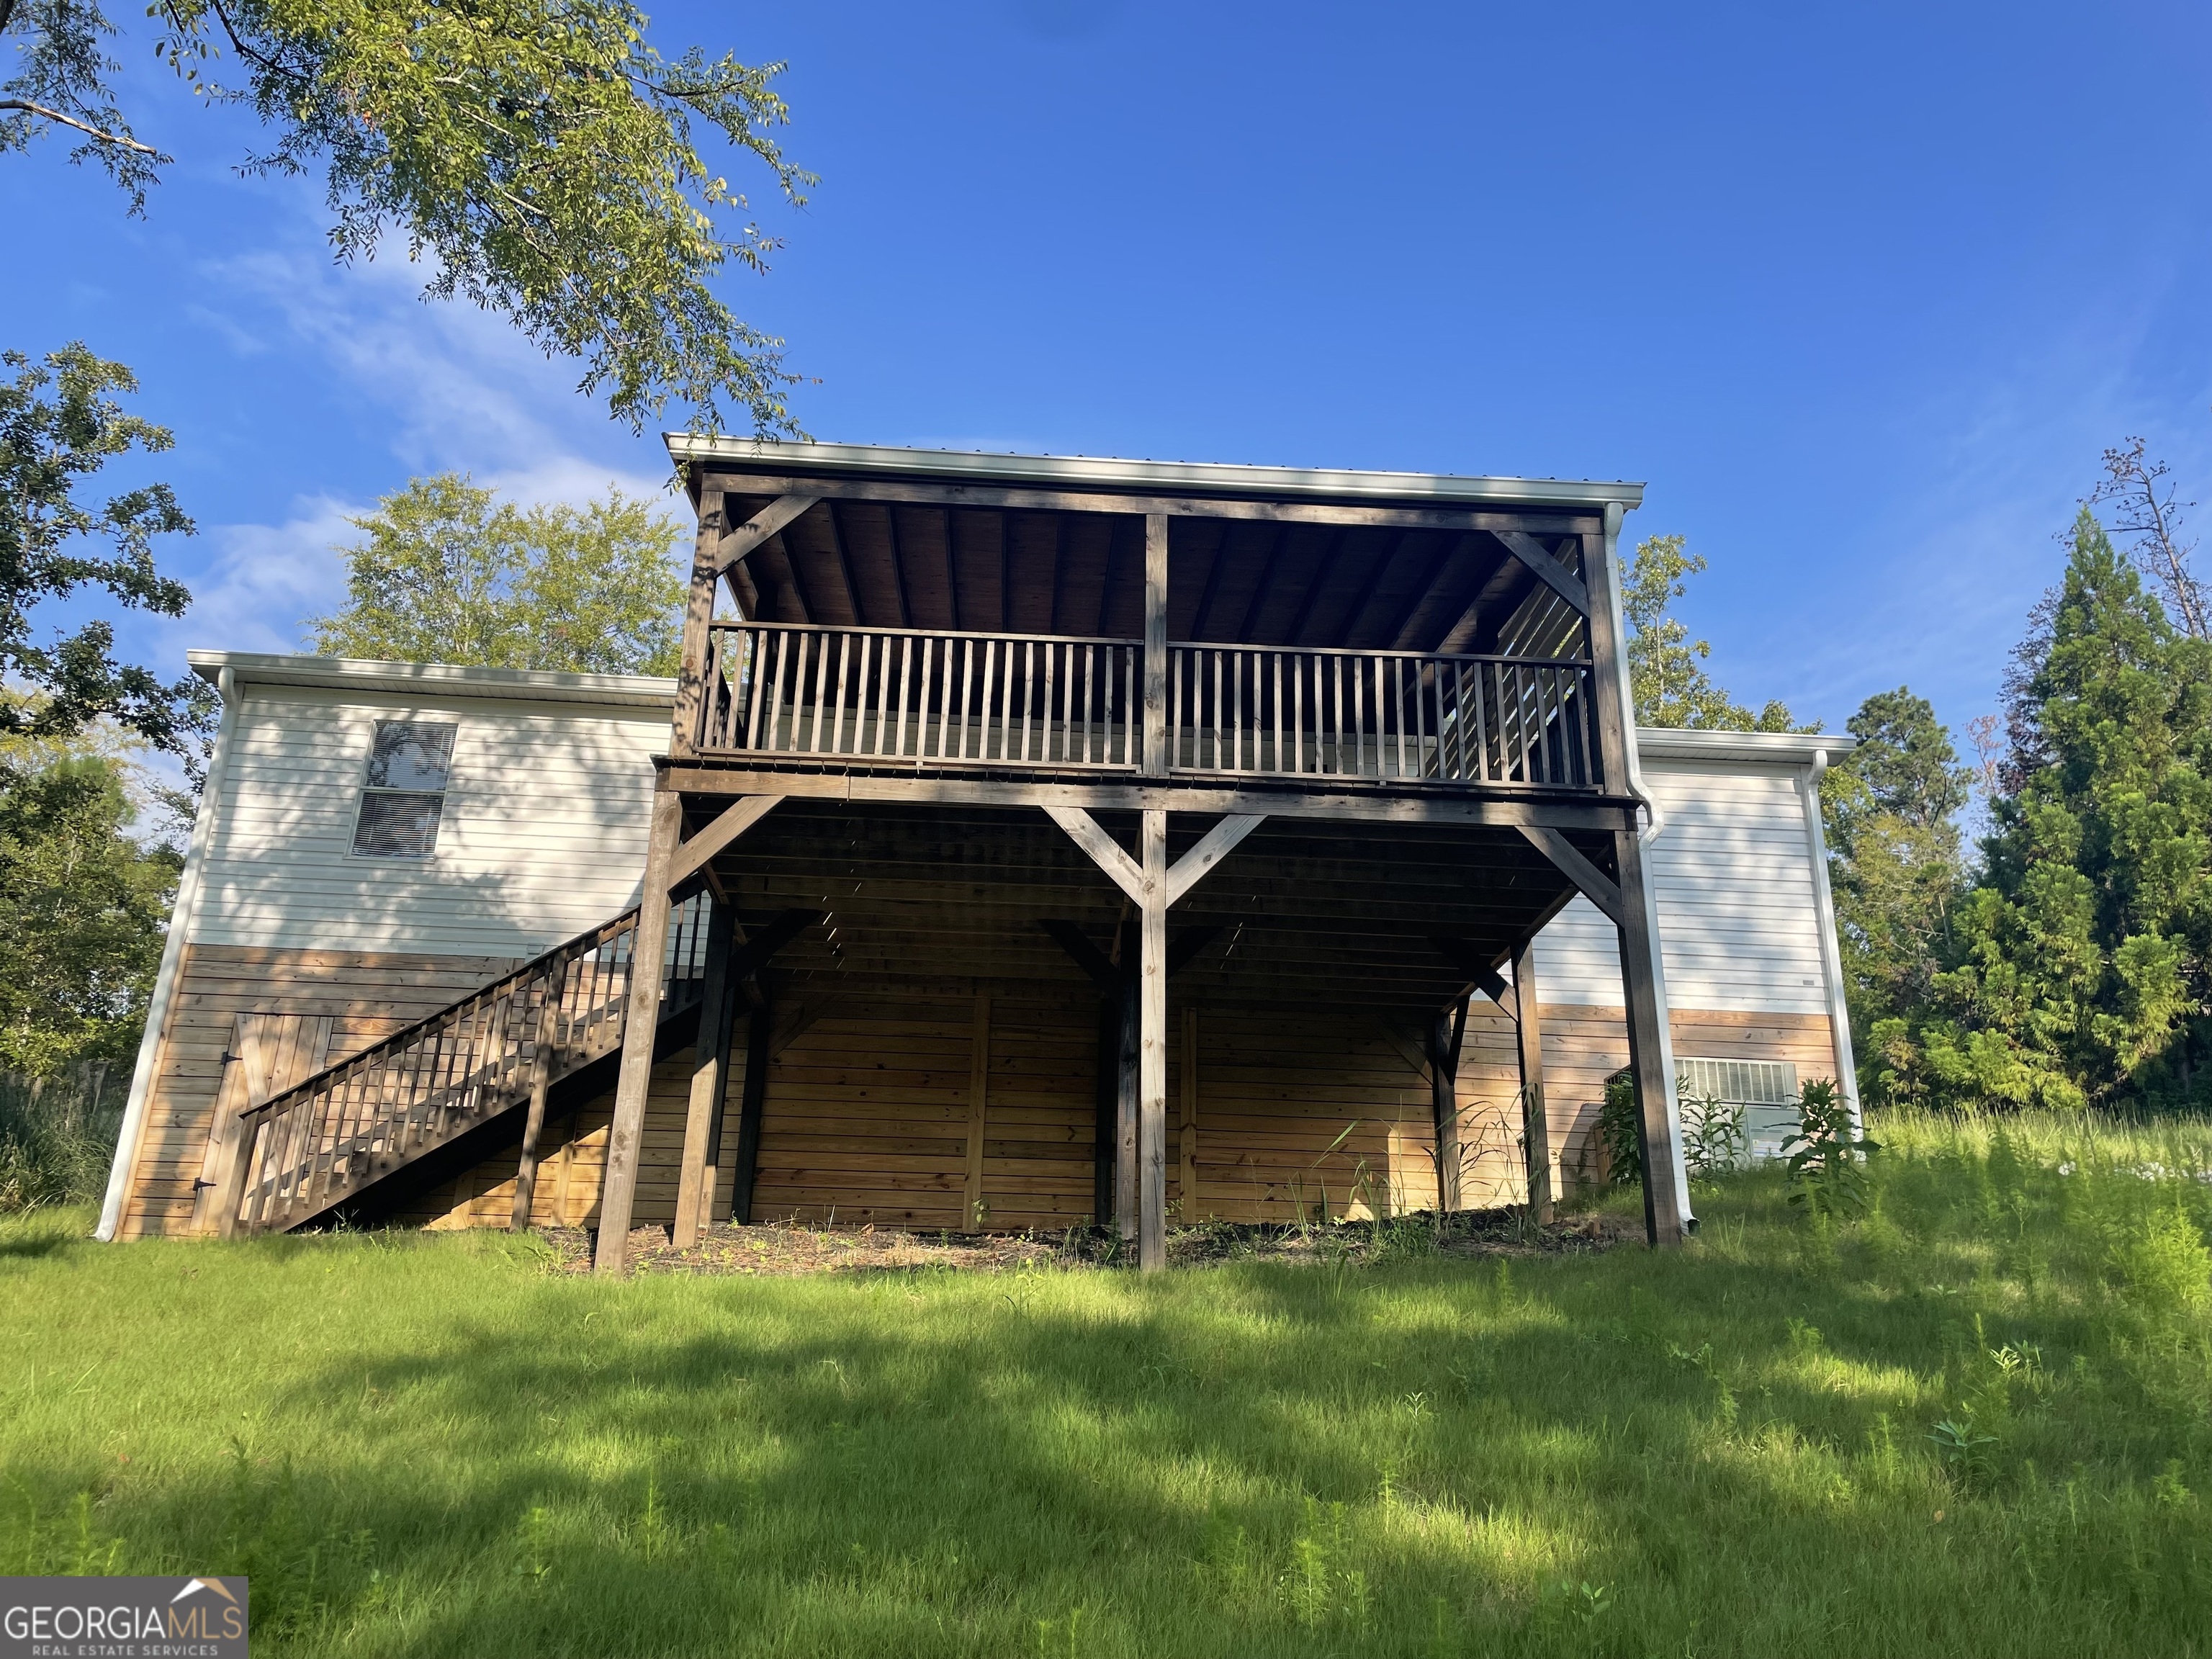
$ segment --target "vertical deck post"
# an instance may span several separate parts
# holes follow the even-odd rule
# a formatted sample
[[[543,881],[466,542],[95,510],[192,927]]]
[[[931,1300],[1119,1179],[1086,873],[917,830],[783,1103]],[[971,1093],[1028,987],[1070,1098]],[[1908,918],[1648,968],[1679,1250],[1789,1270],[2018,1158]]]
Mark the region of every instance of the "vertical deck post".
[[[732,1195],[732,1219],[740,1224],[751,1224],[754,1219],[755,1197],[774,1010],[765,969],[757,976],[757,994],[748,1018],[746,1063],[741,1097]]]
[[[1639,1127],[1648,1239],[1654,1247],[1680,1243],[1686,1231],[1673,1079],[1668,1074],[1658,960],[1652,923],[1654,911],[1638,834],[1632,827],[1613,834],[1622,915],[1619,940],[1632,1069],[1640,1106]],[[1633,700],[1626,668],[1613,550],[1623,509],[1618,502],[1607,505],[1605,534],[1580,537],[1584,581],[1589,598],[1589,633],[1596,688],[1595,707],[1605,787],[1609,793],[1626,794],[1631,790],[1630,747],[1633,741]]]
[[[1149,514],[1145,517],[1146,543],[1143,670],[1143,775],[1164,777],[1170,770],[1170,759],[1167,701],[1168,668],[1167,610],[1169,586],[1169,520],[1166,514]]]
[[[538,1150],[549,1097],[555,1048],[560,1037],[559,1023],[568,967],[564,960],[544,981],[534,1047],[528,1099],[518,1166],[511,1231],[524,1232],[530,1229],[538,1162]]]
[[[991,1031],[990,995],[984,992],[975,996],[972,1027],[969,1115],[963,1184],[963,1226],[970,1231],[980,1231],[985,1224],[986,1212],[983,1186]]]
[[[711,1146],[716,1140],[727,1082],[735,987],[730,983],[728,971],[736,929],[732,906],[720,896],[713,898],[706,932],[704,972],[678,1188],[677,1212],[672,1243],[678,1250],[692,1247],[711,1220],[714,1172]]]
[[[1534,935],[1522,941],[1512,955],[1516,1041],[1523,1113],[1528,1210],[1538,1224],[1549,1224],[1553,1218],[1554,1195],[1553,1191],[1549,1126],[1545,1093],[1538,982],[1534,963]]]
[[[1141,1037],[1139,1067],[1139,1266],[1147,1272],[1164,1268],[1166,1261],[1164,1240],[1167,1007],[1167,859],[1165,811],[1146,810],[1142,814],[1141,843],[1144,901],[1142,908],[1139,989]]]
[[[623,1273],[638,1175],[642,1127],[650,1086],[671,907],[666,878],[681,830],[682,801],[672,789],[656,791],[637,927],[634,934],[620,1067],[602,1192],[600,1225],[593,1266],[599,1273]]]
[[[708,644],[720,578],[714,564],[723,532],[723,494],[719,491],[704,491],[700,499],[695,556],[682,637],[678,680],[672,732],[672,754],[682,757],[696,752],[704,697]]]
[[[1138,956],[1141,928],[1133,923],[1124,927],[1121,962],[1124,975],[1117,1012],[1118,1042],[1115,1128],[1115,1213],[1117,1235],[1124,1243],[1134,1244],[1139,1231],[1141,1000]]]
[[[1427,1044],[1431,1069],[1432,1118],[1437,1173],[1437,1207],[1440,1217],[1462,1208],[1462,1153],[1456,1093],[1456,1077],[1460,1043],[1463,1040],[1467,1004],[1459,1004],[1456,1024],[1452,1009],[1438,1009],[1431,1022]]]

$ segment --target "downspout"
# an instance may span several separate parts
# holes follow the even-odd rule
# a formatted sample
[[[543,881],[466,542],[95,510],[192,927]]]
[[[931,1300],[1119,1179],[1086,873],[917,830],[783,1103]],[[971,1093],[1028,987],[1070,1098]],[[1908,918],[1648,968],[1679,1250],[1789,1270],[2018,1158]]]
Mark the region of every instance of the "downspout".
[[[1845,1096],[1855,1136],[1863,1136],[1863,1123],[1834,908],[1826,861],[1819,785],[1829,764],[1828,750],[1820,748],[1798,782],[1812,867],[1814,897],[1838,1086]]]
[[[149,1002],[144,1029],[95,1238],[110,1242],[117,1236],[143,1133],[147,1113],[185,942],[196,921],[204,887],[204,871],[236,720],[237,698],[234,669],[227,663],[218,671],[217,689],[223,711],[181,874],[177,900]]]
[[[1666,985],[1661,927],[1651,865],[1646,861],[1644,890],[1638,901],[1645,906],[1661,1041],[1662,1074],[1669,1081],[1667,1107],[1672,1166],[1670,1173],[1686,1231],[1693,1231],[1697,1224],[1691,1204],[1678,1094],[1674,1085],[1677,1072],[1672,1041],[1670,1005]],[[1604,530],[1610,601],[1618,623],[1613,629],[1620,684],[1632,689],[1618,548],[1625,507],[1618,501],[1606,504]],[[1642,774],[1632,700],[1626,732],[1627,786],[1647,815],[1648,822],[1638,830],[1638,841],[1648,848],[1662,832],[1666,821]]]

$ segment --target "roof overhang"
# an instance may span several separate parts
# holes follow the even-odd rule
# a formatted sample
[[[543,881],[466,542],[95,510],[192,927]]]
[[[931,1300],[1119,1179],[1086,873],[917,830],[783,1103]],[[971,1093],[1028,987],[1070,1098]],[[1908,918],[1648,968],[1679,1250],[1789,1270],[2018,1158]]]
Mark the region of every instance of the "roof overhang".
[[[1643,500],[1642,483],[1174,462],[1076,456],[1042,456],[762,440],[670,432],[663,438],[674,463],[738,472],[928,481],[942,483],[1042,488],[1146,495],[1173,495],[1256,500],[1598,509],[1613,501],[1632,509]]]
[[[1745,763],[1799,768],[1819,763],[1823,754],[1831,763],[1858,747],[1858,738],[1839,734],[1722,731],[1701,729],[1638,727],[1636,735],[1638,754],[1644,760]]]
[[[236,684],[285,685],[341,692],[370,692],[425,697],[467,697],[667,708],[673,703],[676,681],[659,677],[563,672],[199,649],[186,652],[191,669],[213,684],[228,667]]]

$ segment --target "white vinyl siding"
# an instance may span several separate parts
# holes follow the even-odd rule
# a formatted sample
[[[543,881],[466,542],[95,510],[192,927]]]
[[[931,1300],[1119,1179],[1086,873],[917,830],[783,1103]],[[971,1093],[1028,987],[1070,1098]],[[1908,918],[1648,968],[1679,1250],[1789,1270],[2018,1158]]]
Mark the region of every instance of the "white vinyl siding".
[[[1827,1014],[1812,864],[1795,767],[1646,760],[1645,780],[1666,817],[1665,829],[1645,849],[1656,893],[1668,1001],[1674,1009]],[[1577,898],[1539,938],[1537,963],[1541,999],[1547,1003],[1622,1006],[1616,930],[1588,901]]]
[[[524,957],[582,932],[635,903],[644,861],[654,755],[665,752],[670,728],[666,708],[453,697],[429,702],[257,684],[244,689],[205,865],[205,891],[192,932],[193,944]],[[422,860],[378,860],[351,855],[364,768],[378,720],[441,720],[459,726],[435,851]]]

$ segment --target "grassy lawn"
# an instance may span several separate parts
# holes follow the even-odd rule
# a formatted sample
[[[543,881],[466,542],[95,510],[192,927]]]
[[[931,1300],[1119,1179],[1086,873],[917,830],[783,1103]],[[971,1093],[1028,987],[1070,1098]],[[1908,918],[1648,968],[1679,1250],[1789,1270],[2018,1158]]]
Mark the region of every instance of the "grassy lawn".
[[[1890,1122],[1867,1219],[1826,1224],[1795,1212],[1770,1173],[1701,1189],[1702,1235],[1685,1250],[1469,1262],[1425,1255],[1416,1232],[1363,1265],[1230,1264],[1158,1276],[1082,1269],[593,1281],[550,1273],[538,1243],[491,1236],[356,1237],[103,1248],[81,1240],[88,1216],[48,1211],[0,1225],[0,1571],[249,1571],[258,1652],[334,1655],[2043,1654],[2212,1653],[2212,1127],[2100,1129],[2042,1121],[2000,1128]]]

